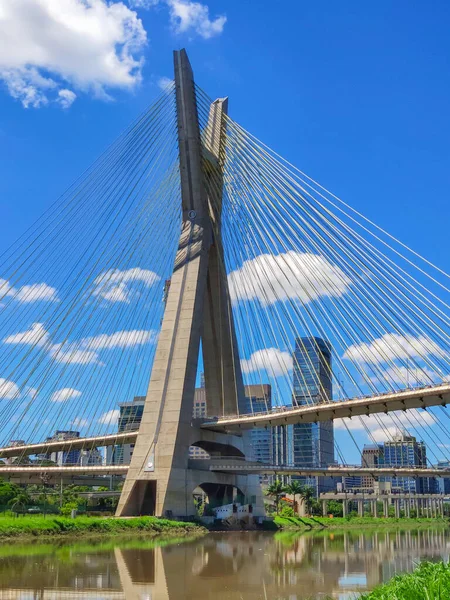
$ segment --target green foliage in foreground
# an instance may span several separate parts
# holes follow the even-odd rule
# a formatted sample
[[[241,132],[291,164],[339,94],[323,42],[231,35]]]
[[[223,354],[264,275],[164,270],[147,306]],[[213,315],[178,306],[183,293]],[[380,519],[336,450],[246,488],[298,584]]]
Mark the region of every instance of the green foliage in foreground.
[[[441,563],[433,563],[425,562],[420,564],[416,570],[409,574],[405,574],[397,575],[387,583],[376,588],[370,593],[361,596],[361,600],[448,600],[450,597],[450,564]]]
[[[274,522],[277,527],[284,529],[322,529],[320,528],[335,529],[339,528],[348,529],[356,527],[398,527],[402,528],[411,527],[449,525],[449,518],[384,518],[362,517],[341,518],[315,517],[284,517],[280,515],[274,518]]]
[[[0,537],[36,536],[85,533],[90,534],[97,534],[102,533],[109,534],[139,532],[148,533],[192,532],[201,529],[197,524],[174,521],[152,517],[141,517],[121,519],[117,518],[81,517],[73,519],[61,517],[28,517],[14,518],[8,517],[0,518]]]

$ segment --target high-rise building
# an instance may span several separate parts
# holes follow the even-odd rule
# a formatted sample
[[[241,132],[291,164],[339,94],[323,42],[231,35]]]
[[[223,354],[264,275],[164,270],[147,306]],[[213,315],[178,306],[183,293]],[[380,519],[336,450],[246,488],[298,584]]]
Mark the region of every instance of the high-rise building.
[[[416,438],[405,433],[398,432],[391,441],[385,442],[383,447],[384,463],[386,467],[402,466],[427,467],[426,448],[423,441],[418,442]],[[391,481],[393,489],[397,488],[408,492],[425,493],[436,493],[436,483],[434,478],[391,477],[391,478],[386,477],[384,481]]]
[[[80,464],[81,450],[79,449],[69,449],[66,450],[50,453],[50,460],[60,466],[67,465],[75,465]],[[46,439],[47,442],[62,441],[80,438],[80,432],[76,431],[67,431],[57,430],[54,435]]]
[[[255,385],[245,385],[245,399],[244,414],[252,414],[264,413],[272,409],[271,387],[269,384],[259,384]],[[258,428],[252,430],[250,433],[252,452],[250,459],[266,464],[270,464],[273,459],[273,433],[271,429]]]
[[[382,444],[373,444],[371,445],[364,445],[361,457],[361,466],[365,468],[376,468],[384,463],[384,449]],[[375,485],[375,480],[373,476],[369,475],[364,475],[361,479],[361,488],[374,489]]]
[[[326,341],[317,337],[296,338],[293,356],[293,406],[318,404],[332,399],[332,360],[331,345]],[[334,463],[334,437],[333,422],[329,421],[309,424],[298,423],[293,426],[293,464],[297,467],[326,467]],[[318,491],[322,491],[321,482],[306,479],[305,483],[317,487]]]
[[[206,397],[206,392],[204,384],[204,377],[201,381],[201,387],[195,389],[194,399],[193,414],[193,418],[202,418],[207,416]],[[191,446],[189,449],[189,457],[197,459],[209,459],[209,454],[205,450],[196,446]]]
[[[145,396],[135,396],[131,402],[127,402],[119,403],[119,408],[118,431],[120,433],[139,430],[139,428],[143,413],[145,401]],[[121,444],[109,447],[107,451],[107,464],[129,464],[134,450],[134,444]]]

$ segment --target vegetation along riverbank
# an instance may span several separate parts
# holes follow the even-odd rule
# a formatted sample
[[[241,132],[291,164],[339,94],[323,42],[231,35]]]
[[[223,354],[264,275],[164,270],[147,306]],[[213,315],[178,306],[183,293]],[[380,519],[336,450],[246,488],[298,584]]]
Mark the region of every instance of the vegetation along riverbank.
[[[397,575],[387,583],[377,587],[371,592],[360,597],[360,600],[448,600],[450,597],[450,564],[441,562],[435,563],[423,562],[411,573]]]
[[[397,528],[401,529],[408,528],[431,527],[450,527],[450,519],[445,517],[443,518],[384,518],[362,517],[339,518],[319,517],[284,517],[278,516],[274,518],[274,524],[276,528],[281,529],[309,530],[314,529],[358,529],[374,527],[375,528]]]
[[[162,535],[179,536],[206,533],[206,529],[194,523],[175,521],[153,517],[116,518],[112,517],[82,517],[70,518],[55,516],[25,516],[21,517],[0,517],[0,540],[15,538],[28,538],[48,536],[79,535],[95,536],[102,535],[129,534]]]

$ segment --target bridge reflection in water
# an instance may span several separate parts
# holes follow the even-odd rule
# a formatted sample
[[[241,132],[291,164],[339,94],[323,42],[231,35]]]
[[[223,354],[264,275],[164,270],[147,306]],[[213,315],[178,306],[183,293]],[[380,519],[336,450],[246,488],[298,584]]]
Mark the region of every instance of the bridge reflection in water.
[[[0,598],[12,600],[78,598],[110,600],[199,600],[254,600],[266,597],[294,600],[319,597],[324,594],[340,599],[352,596],[354,592],[370,589],[400,571],[411,571],[420,559],[449,559],[450,535],[446,529],[435,530],[424,529],[399,532],[384,531],[360,533],[344,532],[323,532],[299,535],[286,532],[274,535],[261,533],[230,533],[212,534],[199,540],[151,548],[151,542],[112,543],[95,546],[21,546],[0,560]]]

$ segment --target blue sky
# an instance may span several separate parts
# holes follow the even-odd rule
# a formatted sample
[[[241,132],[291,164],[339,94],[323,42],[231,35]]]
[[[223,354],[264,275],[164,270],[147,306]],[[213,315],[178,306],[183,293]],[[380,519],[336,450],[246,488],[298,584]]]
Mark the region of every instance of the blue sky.
[[[203,4],[182,0],[135,0],[108,3],[100,0],[18,0],[16,10],[8,6],[10,23],[0,22],[0,35],[12,31],[20,44],[9,43],[0,53],[0,212],[4,225],[0,251],[6,249],[71,183],[159,93],[159,79],[172,76],[172,50],[187,47],[198,84],[212,97],[229,95],[231,116],[264,142],[379,225],[445,270],[450,272],[450,260],[447,246],[450,180],[449,160],[450,118],[448,109],[450,42],[448,36],[450,6],[444,1],[434,1],[432,9],[424,3],[403,1],[366,4],[359,2],[251,2],[247,0],[211,0]],[[90,24],[100,26],[100,33],[79,37],[76,24],[88,5],[98,11]],[[114,28],[131,22],[134,45],[126,47],[126,58],[117,45],[123,34]],[[47,38],[41,15],[62,37],[63,42]],[[61,16],[54,6],[74,11],[61,35]],[[120,57],[116,65],[105,66],[105,58],[112,49]],[[29,36],[30,28],[43,34]],[[35,95],[31,101],[26,94],[31,89]],[[29,8],[41,7],[39,15]]]

